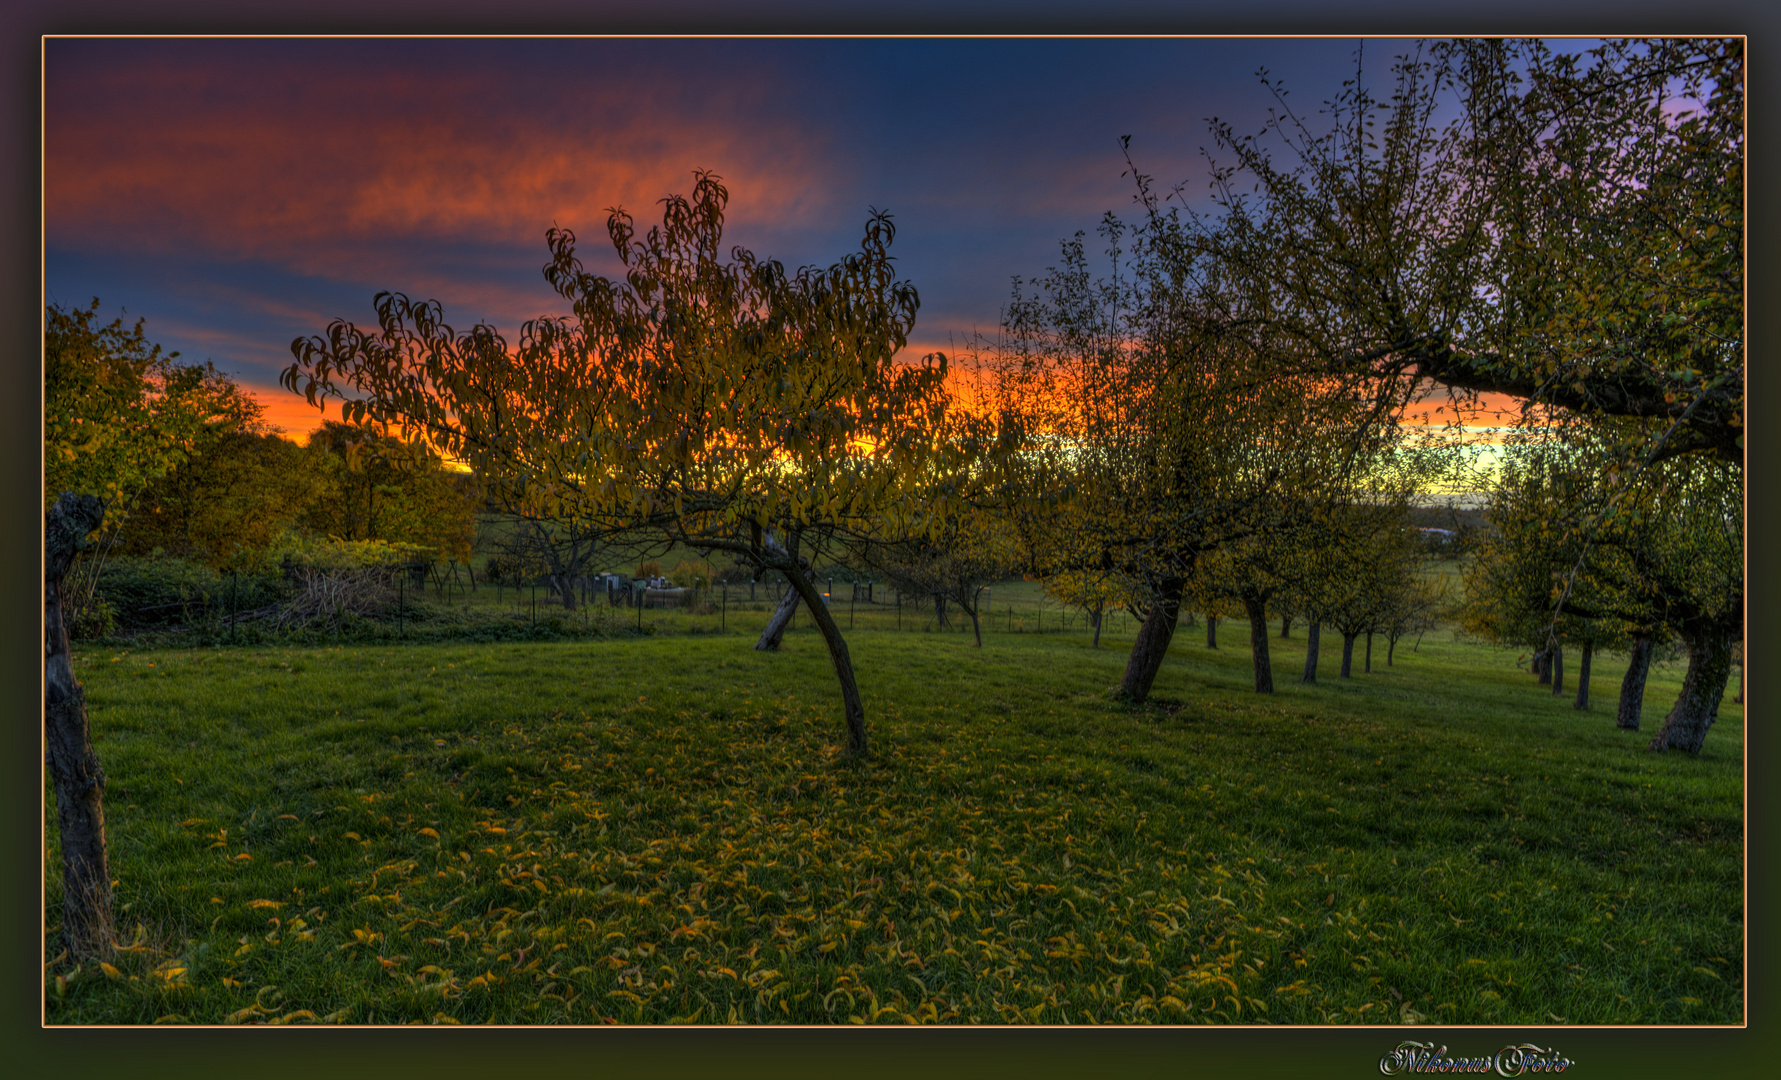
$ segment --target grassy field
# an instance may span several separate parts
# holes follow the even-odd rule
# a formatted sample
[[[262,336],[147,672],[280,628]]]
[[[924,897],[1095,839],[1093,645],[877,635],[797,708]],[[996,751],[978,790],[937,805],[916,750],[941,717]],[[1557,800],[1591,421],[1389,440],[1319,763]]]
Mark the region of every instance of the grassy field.
[[[995,594],[983,650],[875,605],[849,636],[871,724],[872,758],[842,762],[838,694],[822,643],[802,618],[779,655],[750,650],[759,612],[650,613],[654,634],[579,641],[77,651],[99,752],[109,774],[108,817],[120,928],[130,947],[107,968],[45,968],[49,1023],[1472,1023],[1735,1023],[1743,1019],[1742,708],[1727,701],[1699,759],[1643,750],[1681,680],[1677,664],[1653,670],[1643,736],[1613,728],[1618,663],[1599,661],[1591,713],[1538,688],[1510,654],[1432,633],[1348,681],[1334,678],[1340,640],[1325,639],[1321,683],[1298,684],[1304,635],[1274,640],[1278,693],[1251,692],[1245,625],[1233,620],[1208,651],[1202,631],[1182,630],[1148,706],[1112,703],[1132,629],[1115,624],[1097,651],[1079,621],[1038,634],[1034,587],[1016,583]],[[51,832],[45,942],[56,948],[59,868]]]

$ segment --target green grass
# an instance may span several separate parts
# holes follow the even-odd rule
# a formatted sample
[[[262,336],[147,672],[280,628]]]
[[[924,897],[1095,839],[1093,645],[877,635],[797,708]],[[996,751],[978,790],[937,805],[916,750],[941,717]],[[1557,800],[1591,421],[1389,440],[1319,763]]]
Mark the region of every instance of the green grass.
[[[1727,701],[1699,759],[1643,750],[1681,678],[1674,664],[1653,671],[1643,736],[1613,728],[1619,668],[1598,662],[1595,711],[1580,714],[1515,669],[1513,655],[1431,634],[1370,674],[1334,678],[1339,642],[1326,641],[1320,684],[1297,684],[1304,635],[1274,642],[1278,693],[1251,692],[1245,626],[1227,623],[1216,651],[1184,629],[1146,707],[1111,702],[1131,638],[1113,631],[1095,651],[1082,627],[1041,635],[992,629],[981,652],[966,637],[887,627],[850,636],[874,739],[868,762],[842,761],[838,697],[825,649],[803,619],[780,655],[751,651],[756,613],[717,633],[574,642],[80,651],[75,657],[110,786],[107,810],[120,928],[132,946],[107,971],[52,962],[44,975],[48,1022],[645,1023],[1735,1023],[1743,1019],[1742,708]],[[56,950],[60,873],[51,830],[46,942]]]

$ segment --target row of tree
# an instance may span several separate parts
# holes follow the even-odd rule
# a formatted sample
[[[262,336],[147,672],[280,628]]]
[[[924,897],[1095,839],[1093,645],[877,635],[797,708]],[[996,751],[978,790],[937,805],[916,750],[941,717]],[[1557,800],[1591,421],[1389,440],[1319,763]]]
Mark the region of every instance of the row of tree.
[[[1295,595],[1310,625],[1335,627],[1348,643],[1386,622],[1365,571],[1395,564],[1406,532],[1396,514],[1441,459],[1405,434],[1404,407],[1440,386],[1459,399],[1489,390],[1522,398],[1525,418],[1592,435],[1601,448],[1536,546],[1578,552],[1549,609],[1548,644],[1599,595],[1576,584],[1615,551],[1636,569],[1686,555],[1686,545],[1640,546],[1659,519],[1741,488],[1743,389],[1743,58],[1741,41],[1610,42],[1583,55],[1556,55],[1536,41],[1439,43],[1398,59],[1388,98],[1373,94],[1358,75],[1325,103],[1323,121],[1298,115],[1273,83],[1279,108],[1256,138],[1215,122],[1214,211],[1196,214],[1185,190],[1162,195],[1134,166],[1136,216],[1102,220],[1107,273],[1092,274],[1081,234],[1065,244],[1061,265],[1016,292],[997,335],[974,343],[965,366],[981,380],[973,409],[954,400],[946,356],[902,361],[920,299],[893,271],[890,214],[871,216],[858,250],[830,266],[795,269],[721,242],[727,192],[716,175],[697,173],[692,196],[664,199],[662,223],[643,232],[620,210],[605,229],[624,269],[612,278],[587,271],[569,230],[549,229],[546,276],[571,313],[527,322],[511,342],[491,325],[454,330],[437,304],[380,292],[371,329],[342,320],[297,342],[283,383],[315,404],[338,397],[349,425],[402,433],[421,452],[466,463],[491,499],[544,529],[681,546],[784,576],[825,636],[840,686],[848,752],[868,752],[865,712],[847,649],[810,573],[813,560],[835,555],[965,582],[1014,550],[1034,573],[1144,615],[1119,691],[1134,702],[1148,696],[1184,607],[1214,594],[1252,614],[1259,690],[1269,687],[1262,613],[1272,598]],[[1718,605],[1679,633],[1691,652],[1685,701],[1716,704],[1726,682],[1718,629],[1730,608]],[[140,474],[165,475],[184,458],[175,424]],[[1704,726],[1668,725],[1654,747],[1698,748]],[[977,593],[937,582],[933,589],[971,611]],[[1662,597],[1673,614],[1693,602],[1682,589]]]
[[[588,273],[567,230],[550,229],[547,277],[574,313],[527,323],[514,344],[488,325],[456,332],[436,305],[380,293],[374,331],[339,320],[321,337],[297,340],[285,384],[316,401],[341,395],[350,417],[405,428],[459,459],[531,517],[591,529],[640,531],[786,575],[824,632],[841,682],[850,751],[866,751],[865,718],[845,646],[809,577],[810,558],[836,546],[904,564],[993,555],[998,544],[970,514],[987,514],[1017,537],[1035,572],[1129,592],[1146,615],[1120,688],[1133,701],[1148,695],[1191,585],[1225,565],[1233,598],[1253,612],[1291,580],[1347,581],[1342,573],[1295,573],[1293,564],[1353,558],[1355,524],[1406,498],[1426,469],[1398,423],[1406,405],[1439,384],[1457,396],[1503,390],[1567,424],[1619,416],[1620,486],[1663,462],[1740,464],[1743,354],[1741,336],[1742,51],[1737,41],[1612,42],[1582,56],[1557,56],[1537,42],[1447,42],[1398,59],[1389,100],[1372,95],[1358,75],[1327,103],[1321,128],[1281,103],[1262,138],[1216,125],[1215,214],[1196,214],[1136,171],[1137,220],[1103,219],[1109,273],[1091,274],[1081,234],[1065,245],[1062,265],[1015,294],[998,334],[970,351],[982,408],[951,408],[946,357],[897,362],[919,306],[914,288],[893,276],[890,216],[874,214],[856,255],[794,272],[740,248],[723,257],[723,184],[699,173],[692,198],[665,199],[663,223],[640,235],[621,210],[607,221],[622,278]],[[1609,522],[1602,513],[1567,517],[1569,542],[1591,544]],[[1704,658],[1697,682],[1710,697],[1714,665]]]

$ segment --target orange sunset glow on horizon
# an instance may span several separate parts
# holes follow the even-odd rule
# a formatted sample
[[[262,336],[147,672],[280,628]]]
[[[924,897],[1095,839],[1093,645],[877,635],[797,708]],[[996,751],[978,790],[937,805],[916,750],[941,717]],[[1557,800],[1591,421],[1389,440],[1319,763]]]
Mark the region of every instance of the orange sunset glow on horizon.
[[[1135,190],[1121,137],[1145,173],[1179,184],[1186,206],[1207,193],[1206,116],[1257,125],[1273,100],[1255,72],[1290,69],[1293,84],[1321,94],[1355,73],[1355,39],[896,40],[320,39],[67,38],[47,38],[44,49],[44,258],[46,302],[70,308],[100,298],[104,318],[144,319],[148,338],[237,378],[266,408],[266,421],[301,440],[339,409],[318,410],[277,386],[293,338],[322,334],[335,318],[372,326],[372,296],[383,289],[439,301],[451,326],[489,323],[514,336],[526,320],[564,310],[544,276],[546,228],[572,229],[588,271],[615,277],[624,270],[606,237],[609,211],[623,207],[646,232],[668,193],[689,193],[695,168],[716,171],[728,189],[724,242],[794,267],[831,264],[858,249],[864,223],[876,208],[892,213],[896,272],[918,288],[922,303],[910,356],[939,351],[955,357],[979,334],[993,334],[1018,280],[1030,285],[1060,261],[1060,243],[1081,230],[1092,253],[1103,214],[1133,214]],[[1390,71],[1390,48],[1357,54],[1382,80]],[[1415,423],[1446,419],[1429,404],[1413,412]]]

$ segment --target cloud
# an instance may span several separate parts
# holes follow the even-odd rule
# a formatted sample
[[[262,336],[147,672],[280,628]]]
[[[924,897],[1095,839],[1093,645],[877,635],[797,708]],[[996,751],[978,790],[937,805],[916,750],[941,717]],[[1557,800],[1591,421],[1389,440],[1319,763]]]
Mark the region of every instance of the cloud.
[[[598,59],[614,54],[614,43],[588,43],[580,53],[434,49],[414,42],[321,49],[318,43],[234,43],[62,41],[50,50],[46,73],[45,211],[52,243],[180,249],[222,258],[268,260],[323,278],[357,277],[364,251],[402,242],[473,241],[542,251],[541,230],[554,221],[603,242],[608,207],[624,205],[645,225],[665,192],[690,190],[693,167],[711,168],[726,178],[737,223],[827,212],[829,190],[821,134],[770,108],[775,92],[771,69],[758,82],[691,79],[674,67],[620,66],[600,77]],[[564,70],[575,54],[590,62]]]

